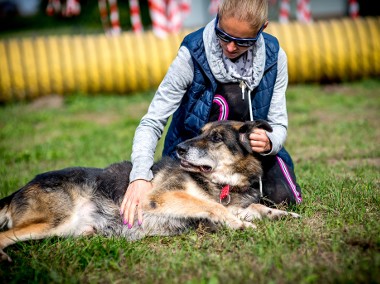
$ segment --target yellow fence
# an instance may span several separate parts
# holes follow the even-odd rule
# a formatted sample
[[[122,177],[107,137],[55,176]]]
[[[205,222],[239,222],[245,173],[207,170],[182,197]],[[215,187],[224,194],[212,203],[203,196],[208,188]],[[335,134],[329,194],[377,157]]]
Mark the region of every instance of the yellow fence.
[[[172,35],[164,39],[159,39],[149,32],[139,35],[125,33],[117,37],[108,37],[104,35],[64,36],[47,36],[9,39],[0,41],[0,102],[30,99],[49,94],[65,94],[79,91],[89,93],[127,93],[155,88],[160,83],[176,53],[183,38],[189,31],[185,31],[178,35]],[[270,23],[266,31],[277,37],[288,56],[289,74],[290,83],[314,82],[348,80],[366,77],[380,76],[380,17],[370,17],[356,20],[344,19],[317,22],[310,24],[291,23],[287,24]]]

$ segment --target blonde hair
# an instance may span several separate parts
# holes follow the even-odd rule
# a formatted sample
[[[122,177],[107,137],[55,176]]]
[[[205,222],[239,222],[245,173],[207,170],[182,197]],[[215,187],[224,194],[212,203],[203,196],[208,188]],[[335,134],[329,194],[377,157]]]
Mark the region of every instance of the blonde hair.
[[[268,0],[223,0],[220,4],[218,13],[220,18],[228,18],[233,17],[240,21],[244,21],[249,23],[253,30],[259,30],[263,24],[267,21],[268,15]]]

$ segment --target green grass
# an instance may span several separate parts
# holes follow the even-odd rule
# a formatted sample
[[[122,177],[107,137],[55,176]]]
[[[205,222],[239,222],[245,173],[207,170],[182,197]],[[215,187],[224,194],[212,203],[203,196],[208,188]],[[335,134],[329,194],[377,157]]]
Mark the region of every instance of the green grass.
[[[7,248],[6,252],[13,258],[14,263],[0,263],[0,279],[8,283],[259,283],[380,283],[380,172],[380,80],[367,80],[339,85],[302,85],[289,87],[287,96],[290,125],[286,147],[294,158],[298,180],[303,190],[304,204],[290,209],[304,216],[299,220],[285,219],[277,222],[257,221],[257,230],[235,231],[224,229],[216,233],[205,232],[202,228],[178,237],[151,237],[130,244],[122,239],[97,237],[73,239],[54,238],[20,243]],[[4,197],[24,184],[40,172],[76,165],[102,167],[111,163],[129,158],[134,131],[142,115],[146,112],[152,93],[142,93],[131,96],[89,96],[78,94],[67,97],[62,101],[47,98],[34,102],[8,105],[0,107],[0,197]]]

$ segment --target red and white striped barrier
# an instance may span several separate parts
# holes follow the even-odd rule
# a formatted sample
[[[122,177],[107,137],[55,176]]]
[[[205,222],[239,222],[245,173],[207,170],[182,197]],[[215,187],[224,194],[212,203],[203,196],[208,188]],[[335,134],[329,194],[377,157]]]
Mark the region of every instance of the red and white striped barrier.
[[[61,4],[60,0],[49,0],[46,9],[46,14],[49,16],[54,16],[52,15],[56,14],[60,13],[61,9]]]
[[[137,0],[129,0],[130,15],[131,19],[132,29],[134,32],[139,33],[143,32],[143,27],[140,15],[140,10],[139,1]]]
[[[52,16],[56,14],[59,14],[65,17],[70,17],[79,15],[81,11],[81,6],[79,0],[66,0],[62,4],[60,0],[49,0],[46,7],[46,13],[48,16]]]
[[[354,19],[358,17],[359,15],[359,5],[357,0],[350,0],[348,1],[349,3],[349,13],[350,17]]]
[[[308,23],[312,22],[311,10],[310,9],[310,0],[297,0],[297,20],[302,23]]]
[[[220,2],[220,0],[211,0],[210,3],[209,8],[208,10],[211,15],[216,15],[218,13],[218,9]]]
[[[119,35],[121,32],[121,30],[119,18],[119,13],[118,9],[117,0],[108,0],[110,12],[111,29],[109,30],[108,34],[113,35]]]
[[[107,0],[98,0],[98,5],[101,21],[104,31],[108,31],[110,27],[110,25],[108,15]]]
[[[279,21],[281,23],[287,23],[289,22],[290,10],[290,0],[281,0],[280,4]]]
[[[180,0],[179,3],[181,13],[183,17],[184,17],[188,16],[191,10],[191,0]]]
[[[166,8],[166,4],[165,0],[148,0],[149,11],[150,13],[152,24],[152,28],[154,33],[159,37],[165,37],[167,33],[167,27]]]
[[[179,1],[173,0],[167,0],[167,11],[166,9],[167,15],[167,32],[177,33],[182,27],[182,23],[181,12],[179,4]]]
[[[76,16],[80,14],[81,8],[80,4],[78,0],[67,0],[64,8],[62,11],[62,15],[66,17]]]
[[[182,22],[184,18],[190,11],[190,0],[149,0],[148,2],[150,14],[152,22],[153,32],[159,37],[165,37],[169,33],[174,33],[179,31],[182,27]]]
[[[98,0],[98,5],[101,18],[101,21],[104,29],[107,35],[118,35],[121,33],[121,29],[119,19],[119,15],[117,3],[117,0],[108,0],[109,12],[109,16],[108,18],[108,13],[107,0]]]

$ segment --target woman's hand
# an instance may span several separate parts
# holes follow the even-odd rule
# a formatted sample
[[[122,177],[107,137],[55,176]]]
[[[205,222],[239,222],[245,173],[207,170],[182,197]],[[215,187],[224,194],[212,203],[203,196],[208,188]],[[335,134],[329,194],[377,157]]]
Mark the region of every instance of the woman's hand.
[[[141,225],[143,220],[142,215],[142,206],[139,206],[146,197],[153,187],[151,182],[144,180],[136,180],[129,184],[129,185],[123,199],[120,210],[120,213],[123,219],[123,223],[129,227],[127,228],[132,228],[134,221],[135,213],[137,208],[138,224]]]
[[[257,128],[249,135],[250,143],[251,147],[254,152],[261,153],[270,152],[272,148],[271,142],[267,135],[265,130]]]

